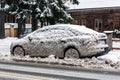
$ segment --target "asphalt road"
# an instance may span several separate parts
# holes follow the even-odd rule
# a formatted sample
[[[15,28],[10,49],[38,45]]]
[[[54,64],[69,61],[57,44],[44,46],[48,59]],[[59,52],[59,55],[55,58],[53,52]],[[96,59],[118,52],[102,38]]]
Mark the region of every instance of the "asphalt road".
[[[0,71],[0,80],[57,80],[59,79],[46,77],[41,76],[37,76],[25,74],[18,73],[12,72],[5,72],[7,71],[3,72],[5,71]]]
[[[108,72],[104,72],[100,71],[100,72],[88,70],[75,69],[71,68],[71,70],[69,67],[69,69],[62,67],[62,68],[58,66],[56,66],[56,67],[52,65],[53,66],[49,65],[42,65],[30,64],[26,63],[22,64],[16,63],[7,62],[3,63],[5,62],[0,62],[0,74],[3,74],[1,75],[0,76],[0,80],[120,80],[120,78],[119,73],[112,73],[114,74]]]
[[[4,71],[6,72],[1,71],[3,72],[0,71],[1,76],[0,74],[0,80],[96,80],[96,79],[82,78],[77,78],[65,77],[57,78],[53,77],[39,76],[32,75],[26,74],[17,73],[9,72]]]

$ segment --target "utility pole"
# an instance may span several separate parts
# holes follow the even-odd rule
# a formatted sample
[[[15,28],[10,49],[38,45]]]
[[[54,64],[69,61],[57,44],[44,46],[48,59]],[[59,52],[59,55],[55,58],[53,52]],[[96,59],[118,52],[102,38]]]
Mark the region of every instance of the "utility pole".
[[[2,3],[2,0],[0,0],[0,38],[4,38],[5,36],[5,28],[4,27],[5,19],[4,15],[5,16],[4,10],[1,8],[4,8],[5,4],[4,6],[4,3]]]

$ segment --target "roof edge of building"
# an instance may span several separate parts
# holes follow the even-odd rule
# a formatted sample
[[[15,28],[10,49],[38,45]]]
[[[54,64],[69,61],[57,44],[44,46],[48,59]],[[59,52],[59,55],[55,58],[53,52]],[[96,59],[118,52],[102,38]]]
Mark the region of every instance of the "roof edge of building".
[[[92,8],[88,8],[76,9],[69,9],[66,11],[71,12],[84,11],[85,11],[98,10],[102,10],[115,9],[120,9],[120,6],[116,6],[112,7],[104,7]]]

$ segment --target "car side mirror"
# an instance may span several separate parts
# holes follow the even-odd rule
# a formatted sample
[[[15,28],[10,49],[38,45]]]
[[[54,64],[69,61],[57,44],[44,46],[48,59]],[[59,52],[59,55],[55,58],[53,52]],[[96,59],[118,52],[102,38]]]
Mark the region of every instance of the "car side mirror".
[[[32,39],[29,35],[28,37],[28,38],[31,43]]]

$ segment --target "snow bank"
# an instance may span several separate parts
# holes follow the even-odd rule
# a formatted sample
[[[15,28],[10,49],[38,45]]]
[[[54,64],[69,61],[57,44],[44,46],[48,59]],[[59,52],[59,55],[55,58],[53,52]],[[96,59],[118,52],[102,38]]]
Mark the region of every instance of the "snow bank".
[[[16,38],[8,37],[4,39],[0,39],[0,55],[10,55],[10,46],[11,42],[15,41],[16,40],[18,39]]]
[[[120,50],[113,50],[108,53],[108,54],[98,57],[98,59],[103,59],[101,60],[108,59],[114,62],[120,62]]]
[[[0,39],[0,46],[3,45],[8,45],[16,38],[6,37],[8,38]]]
[[[114,63],[110,60],[106,59],[108,60],[104,59],[106,60],[100,60],[94,57],[92,58],[78,59],[60,59],[56,58],[52,55],[53,56],[50,56],[46,58],[39,58],[41,57],[35,58],[37,57],[32,58],[28,56],[24,57],[20,58],[22,57],[12,57],[12,60],[17,61],[30,62],[34,63],[32,62],[37,63],[43,63],[54,64],[63,65],[74,66],[86,68],[91,68],[96,69],[94,68],[99,69],[109,69],[107,70],[112,69],[110,70],[115,69],[120,70],[120,62]]]

